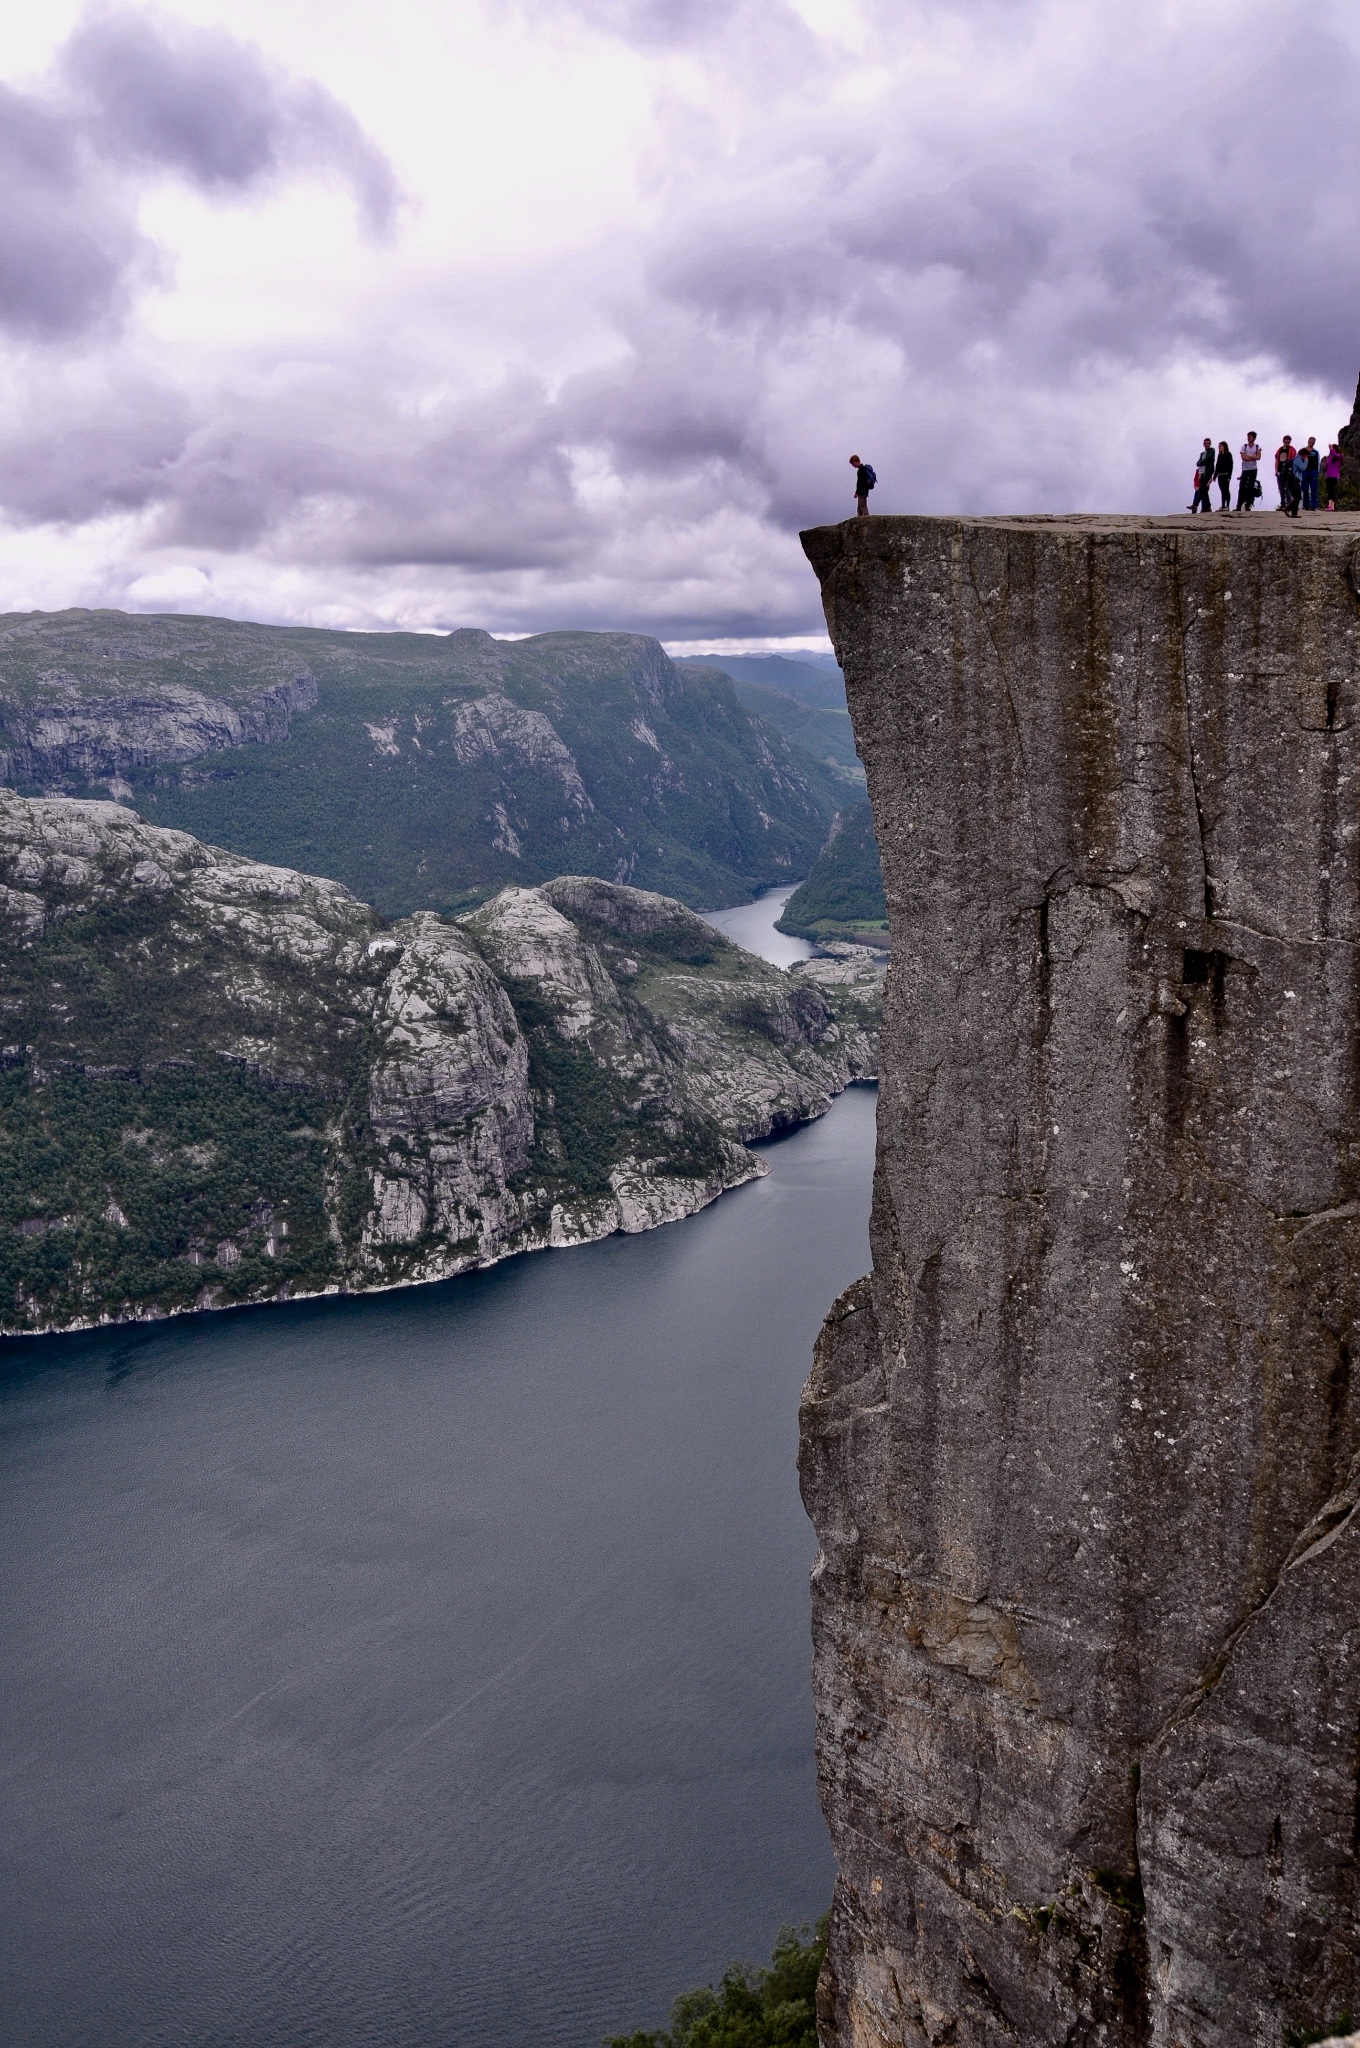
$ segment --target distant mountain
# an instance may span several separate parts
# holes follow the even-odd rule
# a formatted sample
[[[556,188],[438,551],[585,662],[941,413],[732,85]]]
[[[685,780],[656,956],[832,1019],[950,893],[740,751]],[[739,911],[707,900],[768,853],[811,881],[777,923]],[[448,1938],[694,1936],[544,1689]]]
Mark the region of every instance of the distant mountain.
[[[506,642],[474,629],[434,635],[280,628],[208,618],[71,611],[0,617],[0,780],[21,793],[129,798],[146,818],[260,860],[333,876],[386,915],[463,909],[509,883],[534,885],[568,870],[655,889],[705,909],[747,900],[755,890],[807,874],[846,788],[835,745],[818,732],[811,753],[740,704],[731,681],[710,664],[674,665],[656,641],[630,634],[552,633]],[[824,691],[832,684],[815,666],[807,671]]]
[[[813,706],[764,685],[737,679],[734,684],[736,695],[746,709],[780,731],[789,742],[843,777],[847,784],[861,790],[865,787],[864,771],[857,755],[848,711],[842,708]]]
[[[457,922],[423,911],[389,926],[335,882],[255,862],[145,824],[123,805],[0,795],[0,1331],[28,1331],[437,1278],[523,1250],[648,1228],[687,1214],[762,1169],[745,1142],[820,1112],[850,1079],[875,1072],[880,978],[866,961],[814,960],[785,972],[733,945],[677,901],[588,877],[563,876],[541,888],[508,887]]]
[[[813,655],[794,657],[777,655],[687,656],[677,658],[677,665],[715,665],[737,681],[759,684],[809,705],[846,709],[846,700],[843,679],[832,655]]]
[[[826,843],[806,881],[794,892],[778,922],[778,930],[823,942],[860,936],[887,938],[886,900],[870,805],[867,800],[837,813]]]

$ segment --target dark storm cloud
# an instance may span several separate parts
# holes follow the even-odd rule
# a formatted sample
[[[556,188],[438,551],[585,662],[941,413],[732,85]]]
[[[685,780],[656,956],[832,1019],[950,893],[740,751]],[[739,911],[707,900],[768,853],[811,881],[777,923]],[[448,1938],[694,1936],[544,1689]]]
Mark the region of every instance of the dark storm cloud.
[[[12,332],[46,340],[82,330],[121,305],[138,274],[150,270],[154,253],[137,231],[130,207],[97,180],[90,154],[77,127],[41,102],[0,85],[0,322]]]
[[[316,167],[344,178],[352,186],[370,228],[385,232],[391,225],[398,197],[391,167],[343,106],[314,83],[300,83],[277,74],[254,49],[218,31],[161,30],[137,15],[115,14],[87,20],[68,43],[60,69],[87,104],[86,129],[95,148],[111,162],[172,169],[207,192],[247,191],[287,169]]]
[[[161,30],[133,15],[109,15],[89,20],[67,44],[48,95],[0,90],[0,324],[16,335],[49,342],[80,335],[121,315],[134,289],[159,273],[157,252],[136,227],[136,183],[150,173],[172,172],[207,192],[242,196],[288,174],[311,169],[347,182],[371,231],[388,232],[398,199],[391,169],[345,108],[314,83],[293,81],[270,69],[253,49],[219,33]]]
[[[140,510],[163,499],[172,488],[173,465],[181,458],[194,422],[182,393],[141,376],[99,373],[74,383],[58,366],[55,376],[30,383],[22,416],[0,439],[0,469],[5,507],[21,524],[51,522],[73,526],[111,512]]]

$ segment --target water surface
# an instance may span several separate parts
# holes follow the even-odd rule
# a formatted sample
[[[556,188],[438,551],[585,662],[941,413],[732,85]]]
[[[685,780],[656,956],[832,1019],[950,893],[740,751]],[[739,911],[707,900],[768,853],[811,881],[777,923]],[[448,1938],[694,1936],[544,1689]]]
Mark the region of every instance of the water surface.
[[[799,884],[790,884],[764,893],[752,903],[704,913],[705,918],[735,943],[758,953],[782,968],[812,957],[815,949],[808,941],[776,931],[773,925]]]
[[[711,1977],[734,1955],[764,1956],[779,1921],[815,1916],[828,1902],[832,1867],[813,1786],[806,1575],[814,1548],[795,1490],[796,1401],[817,1326],[834,1294],[864,1268],[875,1097],[855,1088],[822,1121],[764,1149],[774,1171],[682,1224],[384,1296],[242,1311],[129,1330],[0,1345],[0,1912],[0,2031],[8,2048],[352,2048],[594,2048],[604,2031],[660,2022],[675,1991]]]

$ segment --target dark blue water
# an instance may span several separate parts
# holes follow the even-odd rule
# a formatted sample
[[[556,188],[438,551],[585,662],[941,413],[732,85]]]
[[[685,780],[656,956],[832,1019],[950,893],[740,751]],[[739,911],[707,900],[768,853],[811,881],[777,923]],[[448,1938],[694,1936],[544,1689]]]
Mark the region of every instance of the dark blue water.
[[[875,1097],[854,1089],[820,1122],[767,1149],[773,1173],[686,1223],[399,1294],[240,1312],[135,1330],[0,1346],[0,1916],[0,2036],[7,2046],[342,2048],[593,2048],[605,2031],[660,2022],[672,1996],[740,1955],[763,1958],[779,1922],[815,1916],[828,1903],[832,1868],[813,1787],[806,1576],[814,1548],[795,1490],[795,1407],[817,1325],[835,1293],[864,1268]]]

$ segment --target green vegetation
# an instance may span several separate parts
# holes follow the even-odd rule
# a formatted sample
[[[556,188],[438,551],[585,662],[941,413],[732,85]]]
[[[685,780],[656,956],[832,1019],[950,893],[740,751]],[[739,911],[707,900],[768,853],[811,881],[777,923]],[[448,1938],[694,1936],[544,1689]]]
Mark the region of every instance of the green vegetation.
[[[456,925],[424,912],[389,928],[335,883],[249,862],[147,825],[122,806],[29,802],[0,791],[0,1329],[24,1332],[293,1294],[434,1278],[527,1245],[671,1213],[746,1174],[741,1140],[794,1120],[873,1063],[879,989],[873,972],[783,973],[735,947],[682,904],[589,878],[562,878],[539,891],[507,891]]]
[[[831,833],[808,878],[790,899],[777,925],[780,930],[815,940],[842,939],[858,936],[885,937],[887,932],[886,901],[870,805],[865,801],[837,814]]]
[[[586,1049],[559,1034],[555,1012],[542,1001],[535,984],[502,977],[530,1051],[530,1083],[535,1093],[535,1146],[527,1167],[515,1178],[517,1189],[544,1188],[547,1206],[562,1192],[601,1196],[609,1191],[611,1170],[629,1156],[647,1160],[655,1172],[681,1177],[706,1178],[720,1170],[727,1151],[718,1123],[693,1112],[682,1114],[630,1091],[615,1072]]]
[[[808,872],[846,787],[843,769],[825,763],[845,747],[817,732],[812,753],[749,715],[720,669],[675,667],[655,642],[630,634],[550,633],[511,643],[472,630],[443,635],[349,633],[236,624],[232,621],[71,612],[0,622],[0,772],[18,792],[105,796],[114,772],[143,818],[260,860],[334,877],[390,918],[423,908],[456,914],[510,882],[531,885],[568,871],[629,882],[704,908],[748,900],[754,891]],[[137,745],[114,746],[120,704],[142,701]],[[65,754],[52,735],[72,710],[81,712]],[[103,723],[107,737],[93,767],[90,725]],[[223,746],[236,716],[250,743]]]
[[[728,1968],[717,1991],[709,1985],[682,1995],[673,2005],[669,2030],[643,2031],[608,2038],[603,2048],[817,2048],[815,2013],[816,1980],[825,1954],[829,1915],[824,1915],[813,1930],[780,1929],[769,1966],[758,1971],[737,1963]]]
[[[829,663],[815,665],[780,656],[738,656],[709,661],[684,656],[675,664],[689,675],[725,675],[731,679],[738,701],[766,725],[776,728],[799,754],[813,760],[843,784],[862,789],[865,775],[859,761],[839,670]]]
[[[809,654],[799,656],[746,654],[731,656],[685,656],[677,658],[677,666],[698,665],[716,665],[739,683],[753,683],[810,706],[846,709],[845,684],[839,668],[832,657]]]
[[[1347,2037],[1353,2032],[1355,2023],[1350,2011],[1346,2010],[1330,2021],[1303,2028],[1286,2027],[1283,2032],[1284,2048],[1316,2048],[1316,2044],[1330,2039]]]
[[[324,1205],[328,1106],[300,1092],[271,1090],[237,1068],[175,1069],[134,1079],[44,1072],[28,1063],[0,1074],[0,1303],[30,1304],[36,1321],[96,1320],[112,1314],[164,1313],[208,1297],[221,1304],[294,1292],[313,1292],[335,1283],[336,1261]]]
[[[780,731],[789,742],[861,790],[864,785],[864,772],[858,758],[848,710],[835,707],[812,707],[765,686],[738,680],[733,684],[739,701],[751,712]]]

